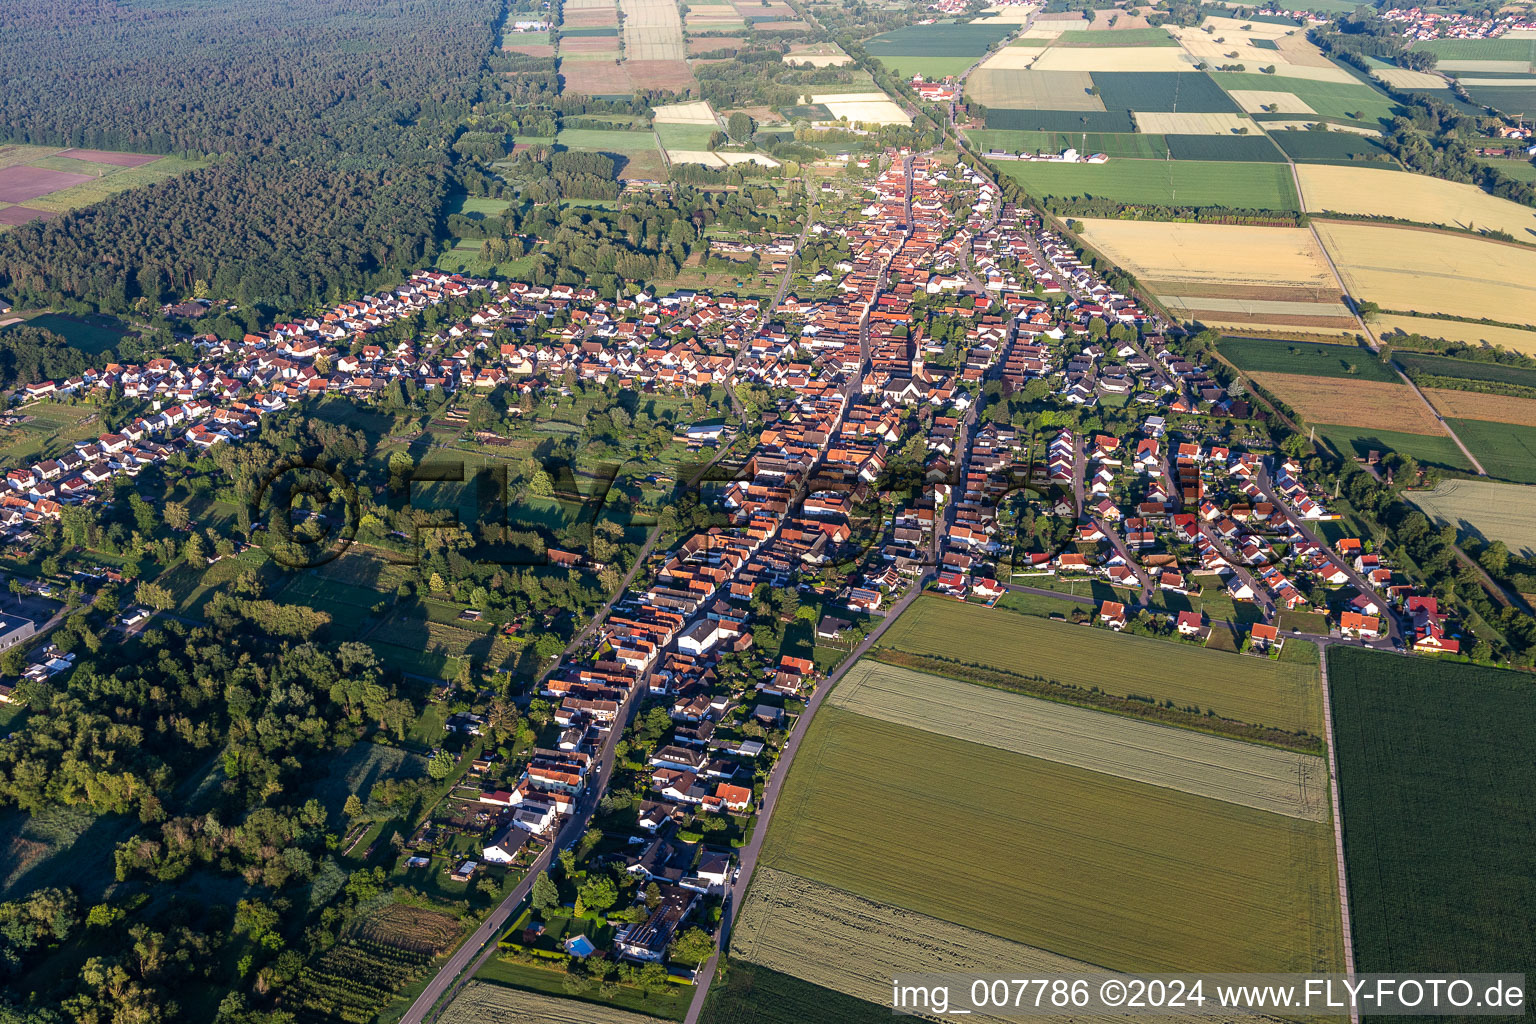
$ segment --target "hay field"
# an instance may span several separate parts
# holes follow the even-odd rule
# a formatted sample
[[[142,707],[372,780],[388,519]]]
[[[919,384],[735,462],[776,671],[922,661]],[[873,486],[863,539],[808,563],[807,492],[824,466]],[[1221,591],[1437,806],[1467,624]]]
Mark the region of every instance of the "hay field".
[[[1383,67],[1372,70],[1373,76],[1391,86],[1406,90],[1437,90],[1450,88],[1444,77],[1430,73],[1394,67]]]
[[[1158,46],[1144,47],[1050,47],[1033,63],[1033,69],[1039,71],[1173,72],[1194,70],[1194,61],[1179,48]]]
[[[1221,113],[1134,112],[1133,116],[1139,131],[1149,134],[1195,134],[1224,135],[1235,134],[1241,129],[1257,130],[1252,119],[1237,114]]]
[[[1089,72],[1049,72],[977,70],[966,78],[966,92],[970,97],[988,107],[1017,109],[1104,111],[1105,106],[1101,97],[1090,93],[1094,83]]]
[[[1321,702],[1317,666],[1252,659],[1177,643],[1086,628],[1040,618],[962,604],[936,597],[925,597],[916,602],[882,637],[879,646],[946,660],[961,671],[967,663],[1045,677],[1118,695],[1137,694],[1216,710],[1218,714],[1249,723],[1321,736]]]
[[[1536,250],[1458,234],[1362,223],[1314,221],[1314,226],[1339,269],[1352,297],[1376,302],[1384,309],[1481,318],[1496,310],[1501,321],[1536,325]]]
[[[716,115],[707,101],[692,102],[658,106],[653,107],[652,119],[654,123],[685,124],[707,125],[713,128],[718,126]]]
[[[687,55],[680,12],[674,0],[620,0],[624,16],[623,33],[625,59],[631,61],[665,61],[684,60]]]
[[[440,1016],[441,1024],[666,1024],[662,1019],[596,1004],[556,997],[503,985],[471,980]]]
[[[1536,487],[1479,480],[1456,479],[1443,481],[1432,491],[1404,491],[1404,496],[1438,524],[1447,523],[1470,529],[1490,541],[1501,539],[1512,552],[1525,557],[1536,557]]]
[[[1258,74],[1255,64],[1244,64],[1252,70],[1241,72],[1224,72],[1213,68],[1209,71],[1220,85],[1226,77],[1240,75],[1246,78],[1262,78],[1283,86],[1292,80],[1356,87],[1362,91],[1371,93],[1384,98],[1383,94],[1365,85],[1361,81],[1339,66],[1329,63],[1325,66],[1285,63],[1271,60],[1260,66],[1274,65],[1277,70],[1271,75]]]
[[[799,44],[792,46],[782,59],[787,64],[801,64],[817,67],[840,66],[852,63],[852,59],[836,43],[822,43]],[[690,19],[694,15],[690,11]]]
[[[1536,331],[1532,331],[1451,320],[1383,314],[1378,316],[1375,326],[1379,335],[1390,341],[1391,333],[1398,331],[1455,341],[1495,345],[1528,355],[1536,356]]]
[[[1130,272],[1152,289],[1179,287],[1177,294],[1199,294],[1211,285],[1216,295],[1224,295],[1231,286],[1252,285],[1321,291],[1336,297],[1337,288],[1323,251],[1308,229],[1085,218],[1080,221],[1082,238],[1107,258]]]
[[[1490,74],[1510,74],[1525,75],[1531,71],[1531,62],[1520,60],[1474,60],[1439,61],[1436,69],[1447,72],[1466,72]],[[1507,84],[1507,79],[1471,80],[1462,75],[1457,75],[1463,85],[1474,84]]]
[[[1252,373],[1257,382],[1294,409],[1304,419],[1312,423],[1379,429],[1405,433],[1445,436],[1445,430],[1406,384],[1331,376],[1311,376],[1296,374]]]
[[[977,72],[1018,71],[1028,69],[1044,51],[1044,44],[1023,45],[1015,44],[1000,49],[989,56],[977,68]],[[1067,72],[1084,75],[1088,72]]]
[[[1268,112],[1290,114],[1316,114],[1312,107],[1293,93],[1280,91],[1248,90],[1230,90],[1229,94],[1245,112],[1252,113]],[[1266,111],[1265,107],[1273,107],[1273,111]]]
[[[1213,15],[1207,17],[1202,21],[1201,26],[1213,29],[1215,35],[1226,35],[1233,38],[1262,38],[1274,40],[1293,35],[1301,34],[1305,31],[1294,24],[1254,21]]]
[[[1320,757],[1182,730],[935,676],[864,659],[855,665],[831,694],[830,704],[868,717],[1183,792],[1281,814],[1322,821],[1328,812],[1326,764]]]
[[[1338,165],[1305,164],[1297,166],[1303,197],[1309,211],[1396,218],[1455,227],[1502,230],[1527,243],[1536,242],[1536,209],[1491,195],[1476,186],[1398,170]]]
[[[1304,970],[1337,965],[1342,957],[1329,826],[1211,800],[871,719],[833,707],[823,707],[812,724],[765,841],[763,864],[886,903],[1114,970]],[[956,856],[958,836],[964,836],[964,856]]]
[[[812,101],[828,108],[834,118],[846,118],[851,122],[860,122],[868,124],[911,124],[912,119],[894,102],[882,92],[839,94],[813,94]]]
[[[989,974],[1005,964],[1022,976],[1047,976],[1099,971],[1100,967],[957,925],[944,920],[879,902],[790,873],[760,866],[755,872],[732,935],[732,955],[826,988],[882,1005],[890,1004],[890,978],[917,973]],[[1090,1016],[1073,1017],[1087,1024],[1107,1024],[1119,1018]],[[991,1024],[1007,1019],[974,1013],[967,1019]],[[1169,1024],[1185,1024],[1185,1019],[1168,1018]]]
[[[1481,420],[1536,428],[1536,399],[1473,392],[1453,389],[1427,388],[1423,391],[1442,416],[1449,418]]]

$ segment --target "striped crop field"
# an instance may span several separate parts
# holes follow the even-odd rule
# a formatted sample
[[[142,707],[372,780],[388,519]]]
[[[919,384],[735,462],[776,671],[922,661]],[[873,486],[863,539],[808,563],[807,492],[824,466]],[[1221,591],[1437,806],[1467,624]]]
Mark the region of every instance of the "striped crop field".
[[[832,694],[829,703],[868,717],[1195,795],[1322,822],[1328,815],[1327,767],[1320,757],[1159,725],[921,673],[864,659],[854,666]]]
[[[868,718],[837,707],[822,707],[811,726],[764,844],[763,864],[871,899],[1113,970],[1296,971],[1337,969],[1343,957],[1330,826],[1204,798]]]
[[[1009,970],[1033,977],[1078,974],[1098,967],[867,898],[788,873],[761,866],[756,872],[732,936],[731,955],[878,1005],[890,1005],[890,978],[917,973],[989,974],[1006,963]],[[1007,1019],[973,1012],[968,1019],[985,1024]],[[1086,1024],[1111,1021],[1109,1017],[1087,1015],[1074,1018]]]
[[[1126,635],[930,597],[921,598],[882,636],[879,646],[943,661],[962,672],[965,665],[976,665],[1022,675],[1040,676],[1086,690],[1095,687],[1118,696],[1136,695],[1156,701],[1171,700],[1179,706],[1199,706],[1235,720],[1321,736],[1322,707],[1317,666],[1249,658],[1167,641]]]
[[[442,1024],[664,1024],[662,1019],[605,1006],[569,999],[563,999],[505,986],[471,980],[464,990],[448,1007],[439,1019]]]

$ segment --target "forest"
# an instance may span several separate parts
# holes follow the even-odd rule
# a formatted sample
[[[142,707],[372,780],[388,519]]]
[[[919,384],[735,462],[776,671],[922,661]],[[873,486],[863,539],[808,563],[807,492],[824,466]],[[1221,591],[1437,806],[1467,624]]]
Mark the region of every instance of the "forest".
[[[200,277],[229,299],[291,307],[336,299],[416,265],[433,242],[451,160],[443,139],[479,98],[483,67],[502,8],[495,0],[236,0],[157,0],[129,5],[106,0],[43,0],[0,8],[0,81],[0,138],[10,142],[214,156],[214,165],[161,185],[132,191],[51,221],[23,226],[0,236],[0,281],[16,301],[46,304],[68,297],[116,311],[185,291]]]

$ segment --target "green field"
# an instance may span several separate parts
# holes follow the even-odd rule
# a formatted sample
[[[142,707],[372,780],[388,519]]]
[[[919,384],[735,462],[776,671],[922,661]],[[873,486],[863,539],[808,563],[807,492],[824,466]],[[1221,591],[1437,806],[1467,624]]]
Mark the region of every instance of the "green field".
[[[908,26],[879,35],[864,42],[862,47],[871,55],[877,57],[916,55],[927,57],[979,57],[993,44],[1012,32],[1016,26],[1005,24],[936,24]]]
[[[1068,30],[1059,34],[1052,45],[1069,47],[1148,46],[1179,46],[1178,42],[1164,28],[1152,27],[1151,28],[1103,30]]]
[[[972,129],[966,133],[973,146],[984,153],[993,149],[1014,153],[1057,152],[1073,147],[1082,153],[1103,153],[1112,158],[1136,158],[1159,159],[1167,156],[1168,150],[1161,135],[1128,132],[1106,133],[1087,133],[985,129]]]
[[[1536,781],[1536,761],[1530,756],[1529,737],[1536,734],[1536,692],[1526,674],[1334,647],[1328,651],[1354,940],[1358,969],[1364,972],[1502,970],[1493,964],[1536,964]]]
[[[1536,39],[1499,38],[1495,39],[1453,39],[1447,38],[1414,42],[1412,49],[1433,53],[1441,60],[1461,61],[1466,60],[1505,61],[1536,61]]]
[[[1107,110],[1133,110],[1141,112],[1180,112],[1187,113],[1214,112],[1239,113],[1240,107],[1203,72],[1108,72],[1094,71],[1091,77]]]
[[[1353,132],[1337,131],[1309,131],[1297,129],[1272,131],[1270,137],[1288,157],[1299,163],[1356,163],[1355,157],[1377,157],[1386,155],[1386,150],[1376,139]],[[1399,166],[1394,160],[1374,161],[1376,166],[1393,169]]]
[[[1506,86],[1486,86],[1474,85],[1465,87],[1476,103],[1492,107],[1512,116],[1519,115],[1536,108],[1536,86],[1525,85],[1520,87]],[[1485,114],[1480,108],[1473,108],[1472,112],[1479,116]]]
[[[914,604],[882,637],[879,646],[945,660],[962,673],[966,664],[991,667],[1014,673],[1041,676],[1086,689],[1094,687],[1118,696],[1135,695],[1208,709],[1237,720],[1316,736],[1321,734],[1321,701],[1316,667],[1248,659],[1178,643],[1081,627],[1053,620],[966,605],[936,597],[925,597]]]
[[[683,150],[707,150],[712,136],[720,130],[710,125],[659,123],[653,127],[664,148],[670,151]]]
[[[1373,124],[1378,121],[1390,121],[1396,105],[1385,93],[1363,82],[1353,83],[1323,82],[1272,75],[1244,73],[1216,73],[1212,76],[1222,88],[1229,90],[1283,91],[1291,93],[1307,104],[1317,114]],[[1293,115],[1303,118],[1307,115]]]
[[[1410,375],[1421,373],[1477,381],[1485,381],[1536,388],[1536,369],[1512,365],[1424,354],[1401,350],[1394,353],[1394,357]]]
[[[488,216],[501,216],[511,205],[510,200],[464,195],[450,201],[445,212],[451,214],[455,213],[478,220]]]
[[[892,1010],[744,961],[731,958],[721,962],[720,971],[711,987],[700,1020],[701,1024],[888,1024]]]
[[[1300,970],[1337,968],[1342,955],[1329,826],[1240,807],[875,720],[824,706],[812,724],[764,846],[764,863],[847,891],[1083,961],[1120,970]],[[964,836],[964,856],[955,856],[959,836]]]
[[[1244,209],[1295,210],[1299,208],[1290,168],[1283,164],[1132,160],[1115,160],[1097,165],[1012,161],[998,161],[998,170],[1020,182],[1030,193],[1040,196],[1094,196],[1122,202],[1200,207],[1221,206]]]
[[[1452,429],[1482,465],[1488,474],[1496,478],[1524,484],[1536,483],[1536,427],[1469,419],[1452,418],[1447,420]]]
[[[1317,434],[1332,444],[1345,458],[1364,457],[1372,450],[1383,452],[1392,451],[1411,456],[1423,464],[1471,472],[1471,466],[1453,440],[1445,437],[1342,425],[1316,424]]]
[[[570,1008],[569,1022],[589,1021],[596,1024],[613,1019],[615,1024],[630,1024],[622,1018],[611,1018],[611,1013],[642,1014],[655,1018],[682,1021],[692,989],[669,985],[653,996],[648,996],[633,986],[619,985],[611,998],[603,998],[595,988],[585,993],[580,1001]],[[566,973],[561,966],[542,967],[537,965],[511,962],[493,956],[475,975],[475,981],[489,983],[488,988],[505,987],[511,992],[522,990],[563,998],[570,998],[563,984]],[[498,1019],[479,1014],[458,1018],[465,1024],[480,1024]],[[514,1014],[501,1019],[508,1024],[529,1020],[526,1016]],[[520,1005],[516,995],[510,995],[511,1006]]]
[[[1367,349],[1354,344],[1329,344],[1238,338],[1223,338],[1217,345],[1219,353],[1243,371],[1250,373],[1282,373],[1313,376],[1346,378],[1395,383],[1401,380],[1394,371]]]
[[[1531,183],[1536,183],[1536,164],[1526,160],[1490,160],[1485,163],[1495,168],[1508,177],[1520,181]]]
[[[1198,134],[1169,134],[1164,137],[1171,158],[1182,161],[1201,160],[1224,161],[1284,162],[1285,156],[1263,132],[1246,136]]]
[[[556,135],[556,143],[570,150],[593,151],[620,154],[636,153],[655,149],[655,140],[650,131],[629,131],[590,129],[563,129]]]
[[[961,74],[980,58],[968,55],[952,56],[903,55],[881,55],[876,58],[894,74],[904,78],[919,74],[931,81]]]
[[[70,315],[53,313],[44,313],[25,321],[26,325],[50,331],[63,337],[73,346],[91,355],[98,355],[117,346],[127,330],[127,326],[114,318],[103,314]]]

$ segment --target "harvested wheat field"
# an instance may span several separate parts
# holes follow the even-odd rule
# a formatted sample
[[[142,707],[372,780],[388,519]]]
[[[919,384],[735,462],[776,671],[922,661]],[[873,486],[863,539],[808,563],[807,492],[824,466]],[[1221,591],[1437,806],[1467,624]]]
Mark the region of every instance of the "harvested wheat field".
[[[1280,91],[1244,90],[1230,90],[1229,95],[1245,112],[1252,113],[1267,112],[1289,114],[1316,114],[1315,110],[1308,104],[1293,93]],[[1265,107],[1273,107],[1273,111],[1266,111]],[[1266,128],[1271,126],[1266,122]]]
[[[1044,51],[1044,43],[1024,45],[1017,44],[1003,47],[991,55],[977,67],[976,73],[987,72],[1015,72],[1027,69],[1035,62]],[[1087,72],[1064,72],[1060,74],[1072,74],[1086,76]]]
[[[1134,120],[1139,131],[1146,134],[1187,134],[1228,135],[1237,133],[1240,129],[1257,130],[1254,122],[1250,118],[1236,114],[1221,113],[1134,112]]]
[[[813,94],[812,101],[826,107],[834,118],[847,118],[850,122],[870,124],[911,124],[912,120],[898,105],[882,92],[831,94]]]
[[[890,978],[916,973],[988,974],[1005,963],[1011,971],[1028,972],[1033,976],[1069,975],[1098,970],[1095,966],[892,905],[882,903],[790,873],[759,866],[732,933],[732,955],[881,1006],[890,1002]],[[1074,1021],[1107,1023],[1117,1018],[1074,1015]],[[968,1019],[993,1023],[1006,1018],[972,1014]],[[1163,1018],[1173,1024],[1179,1018]]]
[[[567,36],[561,37],[559,48],[561,55],[567,57],[603,57],[609,59],[618,59],[620,54],[617,36]]]
[[[1445,436],[1445,431],[1431,413],[1406,384],[1341,377],[1270,373],[1254,373],[1252,378],[1311,423],[1373,428],[1416,434]]]
[[[1025,696],[863,659],[855,665],[832,693],[829,703],[865,716],[1243,806],[1320,821],[1327,817],[1327,767],[1320,757],[1189,731]]]
[[[714,127],[719,124],[714,112],[709,103],[705,101],[690,102],[657,106],[652,107],[652,119],[654,123],[683,124],[694,124]]]
[[[636,61],[665,61],[686,59],[686,53],[681,15],[675,0],[620,0],[624,16],[623,33],[626,60]]]
[[[1102,111],[1106,108],[1101,98],[1090,93],[1093,86],[1091,75],[1087,72],[976,71],[969,75],[966,81],[966,94],[988,108],[1038,110]]]
[[[1461,228],[1496,229],[1509,233],[1524,242],[1536,242],[1536,209],[1490,195],[1476,186],[1398,170],[1338,165],[1298,164],[1297,169],[1306,206],[1312,212],[1330,211],[1352,215],[1389,217]]]
[[[1343,309],[1336,282],[1328,267],[1325,255],[1310,230],[1296,228],[1095,219],[1082,219],[1080,234],[1093,248],[1140,279],[1153,292],[1187,296],[1200,295],[1334,303]],[[1246,288],[1263,289],[1259,294],[1242,291]]]
[[[1196,62],[1179,48],[1167,46],[1147,47],[1053,47],[1045,51],[1033,65],[1034,70],[1043,71],[1164,72],[1193,71]]]
[[[1481,393],[1454,389],[1424,388],[1424,392],[1442,416],[1449,418],[1482,420],[1531,427],[1536,427],[1536,399]]]
[[[1502,540],[1512,552],[1524,557],[1536,557],[1536,487],[1479,480],[1456,479],[1443,481],[1432,491],[1403,491],[1404,496],[1437,523],[1465,524],[1489,540]]]
[[[540,993],[472,980],[439,1017],[441,1024],[666,1024],[662,1019],[593,1003],[544,995]]]
[[[1390,341],[1394,332],[1400,332],[1469,343],[1494,345],[1527,355],[1536,356],[1536,331],[1451,320],[1384,314],[1378,316],[1375,325],[1380,336]]]
[[[1389,85],[1403,90],[1429,90],[1449,88],[1447,81],[1441,75],[1394,67],[1374,68],[1372,75]]]
[[[1360,300],[1375,302],[1384,309],[1480,318],[1496,310],[1501,321],[1536,325],[1536,249],[1458,234],[1405,227],[1318,220],[1313,224],[1342,274],[1351,295]]]

